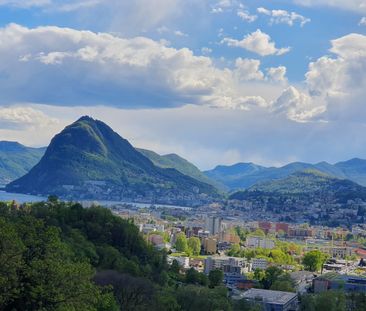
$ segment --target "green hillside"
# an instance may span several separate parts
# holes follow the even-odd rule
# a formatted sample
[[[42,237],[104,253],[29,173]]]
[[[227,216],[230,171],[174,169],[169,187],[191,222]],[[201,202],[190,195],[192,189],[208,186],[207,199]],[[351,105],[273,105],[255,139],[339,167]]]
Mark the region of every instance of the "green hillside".
[[[263,197],[279,197],[291,199],[292,198],[300,198],[311,202],[320,200],[334,201],[343,203],[351,199],[359,199],[366,200],[366,187],[361,186],[356,183],[349,180],[336,178],[316,170],[306,170],[291,174],[290,176],[280,179],[259,183],[244,191],[239,191],[234,193],[229,197],[232,199],[237,199],[241,200],[246,199],[251,199]]]
[[[202,182],[210,184],[214,186],[219,189],[225,189],[225,186],[222,184],[209,178],[203,173],[193,164],[176,154],[160,155],[150,150],[142,149],[137,148],[138,151],[148,158],[157,166],[164,168],[173,168],[185,175],[189,176],[198,180]]]
[[[68,198],[118,200],[127,199],[154,202],[158,200],[173,203],[193,202],[216,194],[216,190],[212,186],[184,175],[174,169],[163,169],[154,165],[150,160],[134,149],[130,143],[121,137],[103,122],[87,117],[83,117],[67,127],[53,138],[42,160],[24,176],[8,185],[6,190],[23,193],[42,194],[56,194]]]
[[[4,185],[26,174],[33,166],[39,162],[45,151],[45,148],[32,148],[24,146],[16,142],[0,141],[0,185]]]

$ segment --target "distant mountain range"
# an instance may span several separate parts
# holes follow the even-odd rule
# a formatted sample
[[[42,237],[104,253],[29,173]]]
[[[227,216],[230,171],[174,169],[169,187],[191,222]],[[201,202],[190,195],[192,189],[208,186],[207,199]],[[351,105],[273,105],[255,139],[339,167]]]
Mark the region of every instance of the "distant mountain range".
[[[75,198],[117,200],[128,199],[139,201],[181,204],[197,204],[211,197],[217,196],[217,191],[213,186],[183,174],[175,169],[159,167],[137,150],[126,140],[121,137],[103,122],[87,117],[83,117],[67,127],[53,138],[40,162],[35,166],[24,176],[12,182],[6,186],[6,191],[36,194],[55,194],[67,198]]]
[[[32,148],[24,146],[16,142],[0,141],[0,185],[4,185],[19,177],[24,175],[38,162],[45,152],[46,148]]]
[[[241,199],[252,198],[260,196],[282,197],[286,197],[286,199],[295,198],[309,198],[309,202],[314,201],[310,198],[322,199],[320,200],[333,201],[337,203],[345,203],[349,200],[353,200],[357,199],[366,200],[366,187],[360,185],[350,180],[336,178],[319,171],[310,169],[308,170],[300,171],[283,178],[259,183],[243,191],[239,191],[231,194],[230,199]]]
[[[282,167],[266,167],[254,164],[255,163],[240,163],[230,166],[217,166],[215,169],[204,172],[206,176],[218,182],[224,184],[229,190],[246,189],[258,183],[284,178],[296,172],[300,172],[306,170],[314,170],[322,172],[328,175],[342,179],[348,179],[366,187],[366,160],[358,159],[356,158],[351,160],[343,162],[339,162],[333,165],[326,162],[322,162],[315,164],[296,162],[288,164]]]

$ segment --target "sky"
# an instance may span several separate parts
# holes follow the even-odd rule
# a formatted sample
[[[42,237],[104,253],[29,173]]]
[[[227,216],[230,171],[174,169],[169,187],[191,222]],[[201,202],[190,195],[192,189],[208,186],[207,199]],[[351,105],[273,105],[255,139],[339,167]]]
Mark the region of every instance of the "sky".
[[[331,163],[357,157],[366,159],[366,0],[217,0],[73,0],[0,0],[0,140],[15,140],[29,146],[46,146],[55,134],[83,115],[88,115],[105,122],[135,146],[150,149],[162,154],[177,153],[204,170],[223,164],[229,165],[238,162],[254,162],[261,165],[278,166],[294,161],[312,162],[327,161]]]

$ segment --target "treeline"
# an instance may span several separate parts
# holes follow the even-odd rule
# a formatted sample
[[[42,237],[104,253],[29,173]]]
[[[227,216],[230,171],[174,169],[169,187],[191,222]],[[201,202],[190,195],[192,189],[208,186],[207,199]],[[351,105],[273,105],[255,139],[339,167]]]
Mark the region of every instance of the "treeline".
[[[228,297],[226,288],[219,285],[223,277],[213,274],[211,278],[192,270],[183,275],[176,262],[170,267],[167,263],[165,253],[156,250],[144,240],[133,223],[115,216],[107,209],[99,207],[84,209],[80,204],[60,202],[55,198],[51,198],[46,202],[24,205],[19,207],[15,204],[0,203],[0,311],[45,310],[71,311],[88,310],[92,311],[137,310],[231,310],[235,308]]]

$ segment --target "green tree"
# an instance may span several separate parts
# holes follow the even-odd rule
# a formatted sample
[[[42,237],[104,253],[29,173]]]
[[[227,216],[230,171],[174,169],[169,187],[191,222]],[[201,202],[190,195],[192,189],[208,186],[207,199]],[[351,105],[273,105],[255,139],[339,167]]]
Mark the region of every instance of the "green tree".
[[[218,269],[215,269],[210,271],[208,277],[209,281],[209,285],[212,289],[213,288],[222,284],[224,276],[223,271]]]
[[[199,238],[195,237],[190,237],[188,240],[188,248],[191,250],[192,254],[196,256],[200,254],[201,248],[201,243]]]
[[[305,254],[302,261],[303,264],[305,269],[306,270],[314,272],[318,271],[321,269],[327,258],[327,255],[323,253],[318,250],[314,250]]]
[[[186,235],[182,232],[181,232],[177,234],[175,246],[176,250],[180,252],[186,252],[188,249],[188,245]]]

